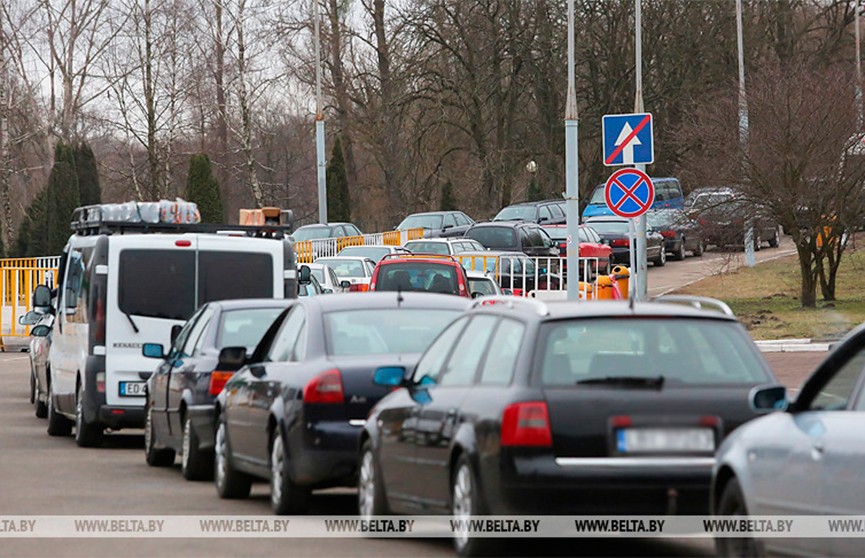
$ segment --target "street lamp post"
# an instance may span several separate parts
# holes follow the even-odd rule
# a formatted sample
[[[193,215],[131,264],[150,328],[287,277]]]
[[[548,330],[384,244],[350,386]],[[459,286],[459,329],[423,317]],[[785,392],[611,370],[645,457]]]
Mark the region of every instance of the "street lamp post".
[[[745,85],[742,13],[742,0],[736,0],[737,45],[738,63],[738,78],[739,82],[738,95],[739,123],[739,138],[743,152],[748,149],[749,137],[749,118]],[[745,266],[752,267],[756,266],[753,221],[750,217],[745,224],[744,239]],[[742,161],[743,169],[746,162]]]
[[[321,64],[320,28],[319,5],[319,0],[313,0],[313,8],[316,61],[316,114],[315,118],[317,174],[319,218],[319,223],[325,224],[328,222],[327,211],[326,177],[325,142],[325,126],[323,109],[322,105]]]
[[[859,0],[855,0],[854,7],[855,44],[856,81],[855,89],[857,113],[857,130],[861,131],[863,128],[863,120],[865,120],[863,116],[863,104],[862,83],[861,62],[859,8]]]
[[[638,217],[636,225],[636,255],[637,259],[636,266],[636,300],[646,301],[648,297],[647,256],[647,219],[645,213]],[[641,0],[635,0],[635,108],[635,112],[640,113],[644,112],[642,78],[642,43],[641,20]],[[645,172],[646,164],[639,164],[634,166],[640,171]]]
[[[573,271],[579,269],[579,243],[578,239],[579,215],[578,197],[579,193],[578,160],[578,115],[575,88],[575,54],[574,21],[575,17],[574,0],[568,0],[567,4],[568,12],[568,50],[567,54],[568,66],[568,86],[565,119],[565,144],[566,190],[565,194],[566,210],[567,252],[566,256],[567,268]],[[571,278],[567,282],[567,301],[579,301],[579,273],[573,273]]]

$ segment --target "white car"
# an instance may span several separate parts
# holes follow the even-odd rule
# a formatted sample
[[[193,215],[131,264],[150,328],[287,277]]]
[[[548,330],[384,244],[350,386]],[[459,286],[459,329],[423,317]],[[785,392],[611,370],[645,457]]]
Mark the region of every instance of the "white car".
[[[410,254],[411,252],[403,247],[387,245],[360,245],[358,246],[348,246],[339,251],[336,255],[340,257],[344,256],[361,257],[369,258],[376,264],[384,257],[389,254]]]
[[[362,257],[336,256],[332,257],[325,257],[317,259],[314,263],[328,265],[334,272],[340,281],[340,285],[347,288],[348,292],[364,292],[368,290],[372,275],[376,264],[370,258]]]
[[[505,294],[500,286],[489,273],[478,271],[466,271],[469,284],[469,290],[472,298],[477,298],[483,296],[499,296]]]
[[[726,516],[788,516],[801,515],[826,516],[831,528],[831,516],[862,516],[865,512],[865,485],[862,481],[862,472],[865,467],[865,324],[849,334],[828,356],[803,385],[794,401],[788,404],[784,389],[780,386],[755,389],[751,395],[751,406],[756,410],[777,411],[741,426],[730,435],[717,452],[712,484],[712,513]],[[717,538],[716,543],[719,556],[795,555],[800,556],[865,556],[865,539],[841,535],[831,539],[808,538],[799,536],[779,538]]]
[[[330,266],[320,263],[305,264],[310,268],[312,276],[316,279],[323,289],[328,289],[333,293],[339,293],[348,292],[348,289],[341,286],[341,282],[339,278]]]
[[[409,241],[404,244],[404,248],[414,253],[425,254],[453,255],[464,252],[483,251],[487,249],[476,240],[462,237],[457,237],[453,238],[438,238],[422,239]]]

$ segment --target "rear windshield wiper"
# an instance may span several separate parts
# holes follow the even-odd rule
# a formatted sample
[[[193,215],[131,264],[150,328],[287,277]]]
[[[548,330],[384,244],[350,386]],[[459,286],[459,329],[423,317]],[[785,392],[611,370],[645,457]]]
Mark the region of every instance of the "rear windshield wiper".
[[[582,385],[610,385],[630,387],[647,387],[660,389],[663,385],[665,381],[664,376],[650,377],[624,376],[608,376],[604,377],[598,377],[579,380],[575,384]]]
[[[129,313],[127,312],[123,312],[123,313],[127,318],[132,326],[136,334],[139,333],[139,329]]]

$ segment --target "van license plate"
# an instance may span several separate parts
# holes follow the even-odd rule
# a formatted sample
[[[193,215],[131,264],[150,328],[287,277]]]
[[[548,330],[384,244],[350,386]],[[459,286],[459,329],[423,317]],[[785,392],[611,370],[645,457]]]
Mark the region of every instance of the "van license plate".
[[[146,382],[139,382],[125,381],[119,383],[119,396],[136,397],[141,397],[145,396],[145,390]]]
[[[713,452],[715,448],[714,431],[709,428],[624,428],[617,431],[617,450],[621,453],[659,452]]]

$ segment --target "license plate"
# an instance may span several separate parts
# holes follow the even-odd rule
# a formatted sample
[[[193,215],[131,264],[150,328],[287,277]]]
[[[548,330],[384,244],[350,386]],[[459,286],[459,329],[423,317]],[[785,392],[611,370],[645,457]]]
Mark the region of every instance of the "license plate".
[[[661,452],[673,453],[680,452],[715,452],[715,442],[714,431],[709,428],[625,428],[617,430],[617,450],[621,453],[638,453]]]
[[[145,390],[146,382],[123,381],[119,383],[119,395],[121,396],[134,397],[145,396]]]

